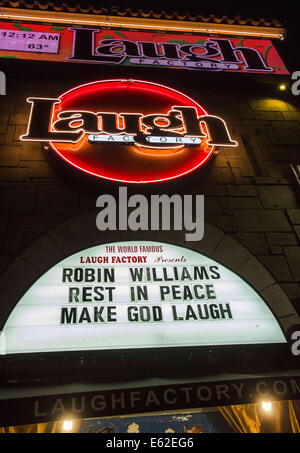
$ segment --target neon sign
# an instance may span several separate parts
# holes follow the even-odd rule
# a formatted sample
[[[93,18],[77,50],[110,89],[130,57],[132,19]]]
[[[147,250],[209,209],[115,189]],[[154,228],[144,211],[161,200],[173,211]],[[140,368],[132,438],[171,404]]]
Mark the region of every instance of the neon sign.
[[[24,141],[32,141],[47,142],[60,157],[75,167],[85,172],[101,178],[128,183],[149,183],[173,179],[191,172],[201,167],[211,158],[216,147],[235,147],[239,145],[231,137],[225,122],[222,118],[208,114],[204,108],[191,98],[171,88],[155,83],[136,80],[114,79],[93,82],[71,89],[57,98],[41,98],[31,97],[26,100],[32,105],[27,131],[20,139]]]

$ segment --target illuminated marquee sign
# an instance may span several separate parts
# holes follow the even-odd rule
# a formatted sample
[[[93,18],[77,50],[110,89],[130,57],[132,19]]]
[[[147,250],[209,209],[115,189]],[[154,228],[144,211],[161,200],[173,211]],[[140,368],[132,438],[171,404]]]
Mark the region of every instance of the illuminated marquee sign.
[[[63,351],[102,350],[233,345],[285,343],[285,338],[276,319],[262,298],[241,278],[214,260],[188,249],[164,243],[144,241],[99,245],[74,254],[57,264],[44,274],[25,294],[12,311],[5,324],[2,336],[2,352],[8,354]]]
[[[120,80],[116,79],[93,82],[71,89],[57,98],[39,98],[33,97],[26,99],[32,105],[27,132],[20,140],[47,142],[60,157],[80,170],[98,177],[128,183],[148,183],[173,179],[191,172],[199,168],[211,158],[216,147],[228,146],[233,147],[238,145],[236,141],[232,140],[224,120],[216,116],[208,114],[204,108],[191,98],[173,89],[154,83],[128,79]]]
[[[2,22],[0,33],[0,57],[38,60],[100,64],[143,66],[204,71],[216,71],[252,73],[290,74],[278,54],[272,42],[266,39],[240,38],[220,38],[211,36],[174,34],[107,29],[58,26]]]

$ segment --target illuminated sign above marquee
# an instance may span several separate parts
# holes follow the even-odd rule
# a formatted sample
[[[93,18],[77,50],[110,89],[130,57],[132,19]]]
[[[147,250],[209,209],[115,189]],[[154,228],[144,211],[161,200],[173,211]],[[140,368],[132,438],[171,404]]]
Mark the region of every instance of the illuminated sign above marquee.
[[[205,256],[185,248],[159,242],[137,241],[99,245],[74,254],[54,266],[35,282],[19,301],[9,316],[3,329],[1,351],[5,354],[91,350],[105,350],[212,346],[287,343],[276,319],[262,298],[240,277],[217,262]]]
[[[264,39],[256,39],[251,37],[235,38],[223,38],[201,35],[171,34],[160,32],[147,32],[107,29],[57,26],[10,22],[2,22],[0,28],[0,57],[47,61],[75,62],[82,63],[157,67],[203,71],[275,74],[289,74],[272,41]]]
[[[41,98],[31,97],[26,100],[32,105],[26,134],[20,137],[22,141],[36,141],[49,143],[52,149],[64,160],[78,169],[95,176],[116,181],[130,183],[148,183],[169,180],[182,176],[200,168],[211,158],[216,147],[235,147],[239,144],[231,138],[225,121],[217,116],[208,114],[202,106],[188,96],[173,89],[156,83],[126,79],[112,79],[93,82],[73,88],[57,98]]]

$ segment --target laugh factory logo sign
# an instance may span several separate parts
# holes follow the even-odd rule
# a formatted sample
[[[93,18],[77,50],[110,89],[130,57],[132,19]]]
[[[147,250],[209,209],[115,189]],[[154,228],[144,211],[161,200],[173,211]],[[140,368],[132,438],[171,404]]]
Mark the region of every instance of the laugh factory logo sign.
[[[76,87],[55,98],[45,98],[31,97],[26,100],[32,105],[26,134],[21,136],[21,140],[47,142],[56,153],[67,162],[82,171],[104,179],[128,183],[150,183],[174,179],[197,170],[211,159],[216,147],[234,147],[238,145],[230,136],[226,123],[222,118],[208,114],[204,108],[193,99],[171,88],[154,83],[136,80],[114,79],[93,82]]]

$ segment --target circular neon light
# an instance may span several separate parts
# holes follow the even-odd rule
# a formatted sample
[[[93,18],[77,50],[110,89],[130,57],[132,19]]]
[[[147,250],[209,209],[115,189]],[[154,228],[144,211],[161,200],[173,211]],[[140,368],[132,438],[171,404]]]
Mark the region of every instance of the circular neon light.
[[[83,172],[105,179],[126,183],[152,183],[174,179],[190,173],[199,168],[210,159],[214,151],[214,147],[206,144],[206,139],[202,139],[201,145],[190,147],[184,146],[157,148],[141,146],[134,144],[102,144],[89,143],[87,133],[76,144],[68,143],[56,143],[50,142],[52,149],[67,162]],[[61,102],[55,106],[53,114],[53,121],[57,120],[57,115],[62,111],[81,111],[115,113],[139,113],[143,115],[158,114],[166,115],[175,106],[195,107],[198,116],[207,115],[205,109],[191,98],[171,88],[155,83],[129,79],[117,79],[98,81],[78,86],[62,94],[59,98]]]

